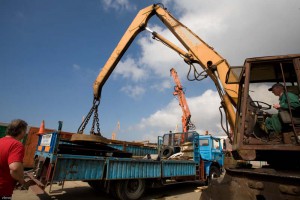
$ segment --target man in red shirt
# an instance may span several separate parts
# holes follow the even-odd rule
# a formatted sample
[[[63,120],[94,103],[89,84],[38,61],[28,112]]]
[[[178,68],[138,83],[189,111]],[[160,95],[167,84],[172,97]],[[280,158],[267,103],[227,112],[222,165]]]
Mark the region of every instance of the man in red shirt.
[[[25,183],[24,178],[23,164],[24,152],[24,147],[19,140],[23,139],[26,133],[27,127],[27,123],[22,120],[18,119],[12,121],[8,126],[6,132],[6,137],[0,138],[0,195],[1,199],[7,199],[11,198],[14,188],[17,182],[18,182],[22,185],[26,184]]]

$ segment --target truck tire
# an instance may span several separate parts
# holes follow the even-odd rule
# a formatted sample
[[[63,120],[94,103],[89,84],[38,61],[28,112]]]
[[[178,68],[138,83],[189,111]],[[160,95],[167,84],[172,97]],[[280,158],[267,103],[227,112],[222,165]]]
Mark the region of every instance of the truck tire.
[[[118,197],[122,200],[136,200],[140,198],[143,194],[145,190],[145,180],[139,179],[134,179],[130,180],[126,180],[121,182],[119,188],[117,183],[117,192],[119,192],[121,193],[118,193]]]
[[[161,153],[161,157],[163,158],[167,158],[171,156],[172,154],[173,156],[173,148],[169,146],[165,146],[167,147],[162,148]]]

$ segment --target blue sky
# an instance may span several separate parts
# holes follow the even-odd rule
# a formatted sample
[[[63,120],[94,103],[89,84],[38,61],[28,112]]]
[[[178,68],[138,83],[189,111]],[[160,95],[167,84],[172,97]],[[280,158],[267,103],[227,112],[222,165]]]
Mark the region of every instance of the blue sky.
[[[138,11],[157,1],[123,0],[85,1],[81,0],[45,1],[33,0],[0,0],[0,89],[1,93],[0,104],[0,122],[8,122],[16,118],[22,118],[33,126],[39,126],[44,119],[47,128],[57,128],[59,119],[64,122],[63,131],[76,132],[82,120],[91,107],[93,96],[92,85],[98,74]],[[186,94],[192,115],[192,120],[200,133],[206,130],[214,134],[221,135],[219,120],[219,98],[211,81],[207,79],[199,83],[186,81],[188,67],[178,55],[160,43],[152,40],[148,32],[142,32],[134,41],[103,88],[101,102],[99,109],[101,133],[109,139],[119,120],[121,126],[116,139],[127,140],[155,140],[158,135],[175,129],[177,124],[181,130],[181,111],[177,101],[173,96],[173,81],[168,71],[173,67],[178,71],[182,83],[186,88]],[[221,1],[171,1],[162,1],[171,13],[208,43],[232,65],[242,65],[246,57],[300,53],[300,26],[300,2],[295,0],[260,1],[242,2],[237,0]],[[178,43],[159,21],[154,18],[150,20],[149,27],[173,41]]]

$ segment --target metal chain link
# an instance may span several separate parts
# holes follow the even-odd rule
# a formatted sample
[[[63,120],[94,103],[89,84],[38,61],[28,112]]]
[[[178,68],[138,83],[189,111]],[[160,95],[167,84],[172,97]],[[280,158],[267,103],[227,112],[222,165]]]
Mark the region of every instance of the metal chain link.
[[[98,109],[98,105],[95,106],[94,120],[93,119],[94,123],[93,121],[93,125],[96,120],[96,123],[97,133],[93,133],[96,135],[97,135],[101,136],[99,124]]]
[[[90,134],[98,135],[101,136],[99,124],[98,111],[98,106],[100,102],[101,101],[99,101],[95,99],[94,98],[93,106],[94,116],[91,129]],[[94,130],[95,126],[95,124],[96,122],[97,132],[96,134]]]
[[[94,113],[94,118],[93,119],[91,128],[90,133],[90,134],[94,134],[95,118],[95,114]],[[94,107],[93,108],[94,110]]]
[[[85,128],[89,121],[92,114],[94,110],[94,105],[93,105],[89,112],[82,123],[78,129],[77,133],[82,134]]]
[[[78,129],[77,133],[82,134],[91,117],[94,111],[94,116],[91,129],[90,134],[100,135],[101,136],[99,123],[98,112],[98,108],[100,101],[94,98],[92,107],[84,120]],[[97,133],[94,132],[95,123],[96,123],[97,129]]]

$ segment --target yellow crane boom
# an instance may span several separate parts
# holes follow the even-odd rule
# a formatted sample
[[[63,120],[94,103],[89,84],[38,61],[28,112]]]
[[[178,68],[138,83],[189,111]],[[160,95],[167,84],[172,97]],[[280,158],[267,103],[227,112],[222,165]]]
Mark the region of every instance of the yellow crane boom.
[[[207,44],[193,32],[174,17],[160,4],[154,4],[139,11],[139,12],[130,25],[100,72],[94,83],[94,101],[100,101],[102,88],[107,80],[126,51],[134,39],[141,31],[146,30],[150,31],[152,33],[153,37],[159,40],[178,53],[183,57],[185,62],[191,65],[195,63],[199,64],[206,72],[215,84],[218,90],[231,126],[234,126],[235,122],[235,115],[234,106],[236,106],[238,95],[237,97],[238,85],[234,84],[227,85],[225,82],[227,72],[229,68],[229,65],[226,60],[215,51],[212,47]],[[156,32],[150,30],[147,26],[149,19],[155,14],[174,35],[180,42],[184,46],[186,50],[180,48]]]

